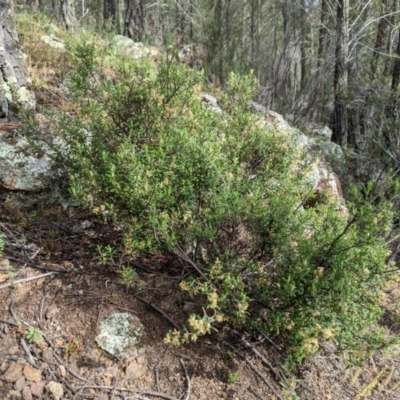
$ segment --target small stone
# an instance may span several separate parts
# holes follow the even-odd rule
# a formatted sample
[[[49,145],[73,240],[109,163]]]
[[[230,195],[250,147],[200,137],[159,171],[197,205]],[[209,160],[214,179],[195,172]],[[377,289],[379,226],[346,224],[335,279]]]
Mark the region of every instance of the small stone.
[[[46,312],[45,317],[46,319],[50,319],[50,320],[54,318],[58,313],[59,312],[57,306],[53,305],[54,306],[50,306]]]
[[[38,381],[40,382],[35,382],[31,384],[30,388],[32,395],[36,397],[41,398],[43,394],[43,390],[46,383],[46,381]]]
[[[23,368],[28,365],[29,365],[26,359],[24,358],[19,358],[18,361],[19,364],[22,365]]]
[[[24,369],[24,374],[27,379],[32,382],[37,382],[41,380],[42,376],[42,375],[41,371],[37,369],[30,366],[26,366]]]
[[[8,393],[8,395],[7,399],[13,400],[21,398],[21,393],[18,391],[14,390],[10,390]]]
[[[55,400],[60,400],[63,396],[63,388],[61,384],[57,382],[51,381],[46,385],[47,392],[48,390],[52,395],[54,399]]]
[[[107,374],[107,375],[103,375],[102,378],[103,382],[105,386],[111,386],[112,382],[112,378]]]
[[[14,355],[18,353],[19,351],[19,347],[17,346],[14,346],[10,347],[7,351],[8,354],[10,355]]]
[[[138,379],[140,377],[145,373],[145,366],[143,363],[139,363],[136,358],[134,361],[129,364],[126,368],[125,373],[125,379],[130,380]]]
[[[22,398],[25,400],[31,400],[33,399],[31,390],[30,389],[27,385],[26,388],[25,386],[21,393],[22,394]]]
[[[44,348],[42,352],[42,356],[45,361],[50,363],[54,361],[54,358],[52,350],[49,348]]]
[[[61,376],[64,377],[66,376],[66,369],[63,365],[59,365],[59,367],[58,368]]]
[[[9,367],[2,377],[0,378],[6,382],[10,382],[14,383],[15,382],[21,377],[22,373],[22,365],[12,362]]]
[[[26,377],[22,376],[15,382],[14,386],[15,390],[20,391],[26,386],[26,383],[25,378]]]

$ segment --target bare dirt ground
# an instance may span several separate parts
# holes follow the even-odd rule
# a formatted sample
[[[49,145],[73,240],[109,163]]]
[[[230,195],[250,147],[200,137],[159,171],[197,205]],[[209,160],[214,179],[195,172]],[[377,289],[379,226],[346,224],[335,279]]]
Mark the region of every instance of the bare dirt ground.
[[[233,332],[226,328],[193,344],[176,348],[164,344],[163,339],[169,330],[182,325],[191,313],[201,308],[201,301],[189,298],[178,287],[180,280],[190,272],[189,266],[156,255],[146,256],[136,259],[134,265],[140,280],[139,287],[128,290],[119,283],[118,262],[100,266],[96,245],[117,244],[120,235],[115,226],[98,221],[91,221],[90,228],[82,229],[87,218],[70,209],[38,207],[26,212],[18,211],[3,199],[0,203],[0,229],[5,235],[5,248],[0,267],[0,399],[165,399],[204,400],[231,399],[241,400],[264,399],[330,399],[334,400],[355,399],[400,399],[400,358],[396,350],[379,354],[367,361],[363,367],[347,369],[345,361],[336,353],[333,344],[326,344],[319,355],[305,362],[296,373],[289,374],[280,369],[284,362],[283,342],[275,341],[272,345],[266,338]],[[139,317],[145,328],[146,361],[140,378],[128,380],[125,365],[98,348],[94,340],[102,320],[116,311],[128,312]],[[43,339],[29,343],[29,330],[35,328],[43,333]],[[400,291],[394,288],[389,296],[399,296]],[[397,326],[390,318],[389,309],[387,323],[393,327]]]

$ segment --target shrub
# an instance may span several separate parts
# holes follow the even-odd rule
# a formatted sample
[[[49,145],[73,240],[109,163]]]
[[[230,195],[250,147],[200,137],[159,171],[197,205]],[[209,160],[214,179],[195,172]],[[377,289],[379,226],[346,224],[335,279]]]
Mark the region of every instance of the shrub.
[[[320,340],[335,340],[341,348],[351,350],[351,355],[361,355],[385,342],[375,326],[382,313],[378,303],[386,282],[390,277],[384,264],[389,251],[383,235],[391,226],[392,215],[389,203],[369,204],[355,193],[350,217],[340,216],[331,197],[320,198],[314,208],[302,207],[311,189],[307,174],[311,164],[287,134],[264,126],[263,116],[252,114],[248,105],[257,83],[252,75],[242,77],[231,74],[227,90],[219,102],[224,112],[219,114],[203,106],[200,98],[201,76],[167,56],[156,68],[145,61],[116,63],[112,79],[103,74],[93,47],[80,45],[74,51],[78,64],[68,79],[77,112],[73,119],[62,114],[58,119],[58,153],[69,172],[71,192],[80,202],[94,212],[107,210],[124,225],[124,250],[133,256],[141,252],[173,252],[193,267],[195,275],[181,282],[181,288],[194,296],[205,296],[204,315],[191,315],[185,329],[168,333],[165,341],[176,344],[192,341],[225,323],[238,327],[261,330],[270,335],[283,335],[291,345],[290,360],[298,361],[317,350]]]

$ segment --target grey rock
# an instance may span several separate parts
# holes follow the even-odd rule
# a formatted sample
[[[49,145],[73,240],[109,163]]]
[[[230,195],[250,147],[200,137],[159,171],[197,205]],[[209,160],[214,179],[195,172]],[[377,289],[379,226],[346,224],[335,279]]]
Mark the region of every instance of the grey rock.
[[[202,104],[206,107],[219,114],[223,113],[217,102],[217,99],[211,95],[205,93],[201,93],[201,98]]]
[[[262,114],[266,114],[267,110],[264,106],[252,100],[250,100],[250,109],[252,113],[258,114],[258,113]]]
[[[328,160],[336,160],[338,161],[343,160],[344,156],[342,148],[337,144],[333,142],[329,141],[325,141],[325,142],[320,143],[320,147],[323,154]]]
[[[50,46],[60,51],[65,51],[65,46],[63,42],[59,39],[56,37],[52,35],[45,35],[41,37],[41,40]]]
[[[46,185],[48,178],[53,175],[52,170],[53,163],[50,157],[44,153],[38,156],[34,155],[30,150],[30,146],[25,137],[9,139],[6,134],[0,132],[0,187],[10,190],[37,191],[43,189]]]
[[[329,127],[325,126],[320,129],[317,130],[316,133],[318,136],[327,140],[330,141],[332,137],[332,131]]]
[[[123,358],[130,357],[133,352],[137,352],[138,348],[142,347],[143,331],[143,326],[138,318],[128,313],[116,313],[111,315],[102,322],[100,326],[100,333],[96,336],[95,340],[99,347],[111,354],[117,358]]]
[[[115,35],[111,41],[110,47],[113,54],[119,56],[123,56],[130,57],[136,59],[149,58],[153,60],[158,60],[161,56],[161,54],[157,48],[153,46],[148,47],[144,45],[140,42],[135,42],[131,39],[121,35]]]

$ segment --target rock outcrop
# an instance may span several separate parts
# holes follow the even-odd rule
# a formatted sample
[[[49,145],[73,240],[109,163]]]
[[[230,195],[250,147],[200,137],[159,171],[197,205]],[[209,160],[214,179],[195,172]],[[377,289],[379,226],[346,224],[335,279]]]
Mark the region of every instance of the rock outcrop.
[[[131,39],[127,37],[120,35],[115,35],[111,41],[111,51],[117,56],[121,56],[130,57],[134,59],[148,58],[151,60],[156,62],[160,60],[161,56],[161,53],[157,47],[152,46],[148,47],[144,45],[140,42],[135,42]]]

